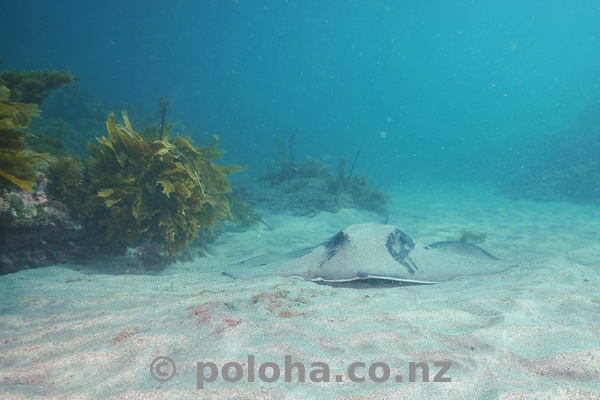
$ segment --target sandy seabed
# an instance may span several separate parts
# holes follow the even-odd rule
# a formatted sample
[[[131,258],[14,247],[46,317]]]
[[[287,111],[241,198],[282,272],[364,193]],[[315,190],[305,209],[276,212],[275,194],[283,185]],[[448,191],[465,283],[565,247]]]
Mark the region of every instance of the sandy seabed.
[[[440,187],[397,189],[389,194],[393,201],[388,222],[424,243],[456,239],[462,229],[489,234],[481,247],[519,266],[497,274],[473,276],[429,286],[361,289],[336,288],[278,276],[235,281],[221,274],[225,267],[259,254],[282,254],[322,242],[346,226],[357,223],[384,222],[384,217],[357,210],[343,210],[335,214],[323,213],[310,217],[264,214],[272,230],[260,225],[247,231],[225,233],[212,247],[212,255],[187,263],[174,264],[158,274],[108,274],[99,272],[100,266],[55,266],[25,271],[0,277],[0,399],[13,399],[533,399],[600,399],[600,206],[516,201],[494,195],[491,189],[476,187],[446,188]],[[151,376],[151,363],[159,356],[170,357],[177,369],[172,379],[161,383]],[[293,369],[291,382],[284,382],[285,356],[305,366],[305,382],[298,382],[300,368]],[[197,363],[204,362],[203,377],[211,374],[211,362],[217,367],[218,376],[198,390]],[[410,362],[429,366],[429,382],[423,382],[423,368],[417,369],[414,382],[409,382]],[[232,363],[240,366],[240,381],[227,383],[220,374],[226,364],[231,377],[237,371]],[[451,365],[444,375],[451,382],[433,382],[439,362]],[[365,363],[354,374],[365,382],[351,382],[347,367],[356,362]],[[375,363],[375,378],[382,377],[388,365],[390,378],[378,383],[368,378],[369,367]],[[276,382],[260,381],[260,368],[268,378],[276,367],[282,374]],[[249,355],[254,358],[254,382],[248,382]],[[171,366],[154,364],[152,372],[169,374]],[[314,382],[326,376],[319,368],[328,365],[330,382]]]

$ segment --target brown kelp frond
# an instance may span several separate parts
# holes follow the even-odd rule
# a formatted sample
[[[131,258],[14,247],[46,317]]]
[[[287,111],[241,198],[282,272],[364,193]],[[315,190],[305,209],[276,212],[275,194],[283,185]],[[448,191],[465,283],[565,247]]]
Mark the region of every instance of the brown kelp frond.
[[[117,124],[112,112],[107,121],[109,137],[99,138],[97,145],[89,145],[92,156],[90,162],[98,177],[91,185],[92,205],[101,224],[105,226],[107,237],[125,241],[130,246],[135,247],[140,240],[162,243],[169,254],[175,254],[185,249],[194,238],[198,228],[212,227],[219,218],[230,217],[229,203],[231,190],[226,175],[243,168],[235,166],[224,167],[214,164],[211,160],[218,159],[223,153],[217,146],[217,137],[209,146],[202,148],[194,146],[189,137],[181,136],[171,139],[165,134],[161,140],[153,140],[134,130],[126,114],[123,115],[124,124]]]
[[[18,72],[14,70],[10,70],[0,73],[0,86],[6,86],[10,91],[10,101],[25,103],[41,104],[44,98],[48,96],[52,90],[77,82],[80,79],[72,75],[67,71],[46,70],[28,71]]]
[[[0,188],[6,187],[8,188],[13,184],[29,192],[33,192],[36,177],[34,166],[46,156],[28,150],[24,141],[24,136],[28,133],[22,129],[28,128],[30,118],[38,115],[39,111],[37,105],[14,102],[10,100],[11,96],[10,91],[4,86],[0,86]]]
[[[60,157],[51,157],[46,167],[45,174],[47,179],[46,190],[49,199],[55,200],[60,202],[66,206],[72,216],[78,218],[85,214],[86,210],[85,205],[86,194],[85,183],[85,165],[80,159],[70,156],[64,156]]]
[[[30,117],[34,117],[39,115],[39,110],[37,105],[17,102],[12,101],[10,90],[5,86],[0,86],[0,129],[9,128],[27,128],[30,121]]]

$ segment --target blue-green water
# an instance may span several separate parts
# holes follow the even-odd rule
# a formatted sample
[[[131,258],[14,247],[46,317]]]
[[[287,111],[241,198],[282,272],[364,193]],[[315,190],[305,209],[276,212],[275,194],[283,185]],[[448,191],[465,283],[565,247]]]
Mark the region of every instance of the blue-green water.
[[[185,133],[201,139],[207,133],[220,134],[222,147],[228,151],[226,161],[247,165],[250,172],[263,173],[266,166],[278,157],[272,135],[297,133],[294,153],[299,160],[309,154],[335,167],[340,156],[351,160],[358,149],[362,150],[358,169],[375,183],[396,182],[418,175],[426,179],[504,183],[522,168],[544,161],[545,154],[562,145],[568,132],[585,132],[598,126],[598,117],[582,119],[582,113],[598,115],[600,92],[600,9],[596,1],[327,1],[301,0],[121,1],[73,1],[3,0],[0,5],[3,69],[68,69],[82,80],[77,85],[110,102],[135,105],[154,113],[159,96],[167,94],[173,106],[169,119],[187,128]]]
[[[163,257],[160,240],[140,236],[127,253],[121,238],[105,241],[97,219],[89,219],[82,230],[50,194],[2,193],[0,205],[0,398],[213,398],[559,398],[597,398],[600,366],[599,230],[600,178],[600,4],[596,1],[509,1],[173,0],[0,0],[0,73],[5,70],[69,69],[81,81],[54,93],[42,103],[42,116],[33,120],[28,133],[54,137],[64,128],[65,145],[85,161],[88,141],[106,134],[107,113],[127,109],[137,131],[158,120],[157,108],[161,95],[169,99],[168,123],[203,147],[217,133],[227,154],[219,163],[248,167],[231,175],[231,182],[262,215],[254,227],[229,229],[200,254],[195,244],[177,260]],[[472,275],[436,285],[356,290],[273,276],[236,281],[221,273],[259,255],[275,263],[325,241],[351,224],[389,222],[424,244],[483,236],[482,248],[512,265],[498,274]],[[345,382],[313,384],[214,381],[204,393],[196,388],[196,363],[207,359],[224,366],[253,354],[259,362],[280,362],[286,353],[301,361],[329,361],[337,375],[352,361],[387,362],[400,373],[410,361],[452,361],[452,384]],[[353,191],[360,174],[389,195],[386,212],[366,208],[354,198],[366,196],[366,206],[383,205],[363,185]],[[152,363],[161,355],[175,360],[174,380],[164,383],[152,375]],[[322,172],[317,162],[302,164],[308,155],[329,166],[333,175],[307,181],[307,164]],[[281,139],[286,152],[287,138],[295,134],[294,163],[282,163],[274,135]],[[300,168],[275,171],[268,183],[257,178],[282,165]],[[345,173],[337,175],[338,159],[347,159]],[[346,177],[359,149],[353,181]],[[368,259],[363,271],[373,271]]]

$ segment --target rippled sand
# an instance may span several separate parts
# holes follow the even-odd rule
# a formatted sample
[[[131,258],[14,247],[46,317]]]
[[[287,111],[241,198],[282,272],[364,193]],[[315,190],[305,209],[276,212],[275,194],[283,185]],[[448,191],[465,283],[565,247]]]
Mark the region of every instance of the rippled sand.
[[[157,275],[124,274],[116,275],[98,273],[99,266],[57,266],[25,271],[0,277],[0,398],[5,399],[45,398],[56,399],[289,399],[411,399],[415,398],[480,399],[600,399],[600,207],[559,203],[532,203],[495,196],[491,191],[473,187],[457,188],[391,188],[393,203],[388,221],[424,243],[456,239],[462,229],[489,234],[482,247],[499,257],[517,263],[519,267],[494,275],[470,277],[435,285],[356,290],[318,285],[310,282],[276,277],[234,281],[220,273],[226,266],[263,253],[279,254],[320,243],[348,225],[365,222],[384,222],[384,217],[348,209],[335,214],[322,213],[312,218],[264,214],[273,231],[261,226],[245,232],[228,232],[213,245],[213,254],[189,263],[172,265]],[[368,367],[378,361],[389,366],[390,378],[384,382],[351,382],[347,369],[354,362],[366,363],[355,371],[358,378],[368,375]],[[175,377],[161,384],[150,375],[151,362],[159,356],[169,357],[176,365]],[[197,362],[212,363],[219,369],[219,377],[197,389]],[[305,366],[306,382],[298,382],[298,368],[292,373],[292,382],[284,382],[285,356]],[[261,382],[258,375],[262,364],[276,363],[282,375],[275,383]],[[238,382],[225,382],[220,373],[226,363],[239,363],[244,374]],[[331,382],[311,382],[312,363],[327,363]],[[416,382],[408,382],[411,362],[429,366],[429,382],[423,382],[422,369],[416,371]],[[451,363],[445,375],[452,382],[432,382],[437,371],[436,362]],[[248,356],[254,356],[255,382],[248,382]],[[273,365],[261,367],[270,376]]]

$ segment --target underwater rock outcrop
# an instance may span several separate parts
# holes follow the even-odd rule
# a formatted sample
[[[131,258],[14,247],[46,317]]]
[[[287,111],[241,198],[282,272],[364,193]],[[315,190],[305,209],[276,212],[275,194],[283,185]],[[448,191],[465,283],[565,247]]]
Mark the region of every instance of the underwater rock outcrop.
[[[0,275],[52,264],[64,263],[85,258],[88,254],[98,254],[99,246],[92,247],[82,245],[81,229],[77,223],[69,217],[69,211],[62,203],[55,201],[49,201],[43,190],[37,190],[34,194],[20,190],[16,192],[5,192],[0,195]]]
[[[263,180],[271,184],[268,189],[255,191],[252,195],[252,202],[264,208],[292,212],[299,215],[306,215],[321,211],[336,212],[342,208],[359,208],[383,215],[387,213],[388,196],[383,192],[373,188],[368,184],[367,177],[362,175],[351,177],[353,167],[347,175],[345,159],[340,159],[337,176],[333,175],[329,168],[317,159],[307,156],[306,161],[300,165],[293,162],[292,143],[294,136],[290,138],[289,145],[289,159],[282,144],[283,140],[277,138],[280,160],[278,168],[270,168]],[[357,163],[355,158],[353,166]]]
[[[187,248],[194,238],[198,229],[212,227],[219,219],[230,217],[230,187],[226,177],[232,172],[243,170],[238,166],[220,166],[210,161],[221,158],[223,151],[218,148],[218,136],[214,137],[213,142],[205,147],[195,147],[189,137],[181,136],[170,139],[168,130],[164,130],[160,139],[150,140],[134,130],[129,121],[127,114],[123,113],[124,124],[116,124],[113,112],[106,123],[109,136],[98,138],[99,144],[90,144],[90,167],[94,174],[90,190],[90,206],[94,218],[104,227],[107,240],[119,240],[131,247],[135,247],[141,242],[160,243],[171,256]]]

